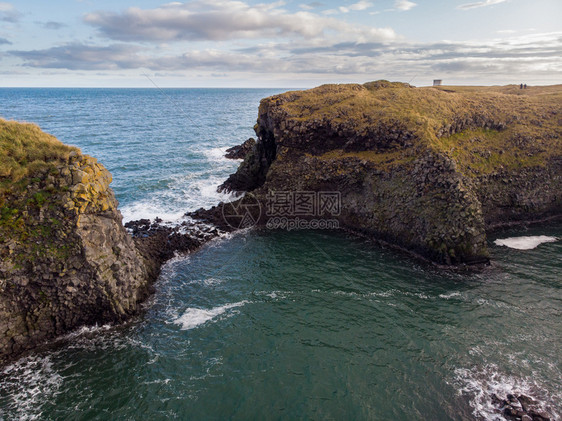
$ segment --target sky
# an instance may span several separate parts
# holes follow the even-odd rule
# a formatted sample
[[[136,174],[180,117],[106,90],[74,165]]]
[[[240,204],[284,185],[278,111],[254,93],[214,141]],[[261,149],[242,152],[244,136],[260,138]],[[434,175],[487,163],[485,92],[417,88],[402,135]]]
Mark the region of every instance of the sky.
[[[0,0],[0,87],[244,87],[307,88],[326,83],[360,83],[382,79],[407,82],[417,86],[428,86],[437,78],[449,85],[562,84],[562,0],[353,0],[336,2],[331,0],[285,0],[270,2],[246,0],[195,0],[183,2],[166,2],[155,0]]]

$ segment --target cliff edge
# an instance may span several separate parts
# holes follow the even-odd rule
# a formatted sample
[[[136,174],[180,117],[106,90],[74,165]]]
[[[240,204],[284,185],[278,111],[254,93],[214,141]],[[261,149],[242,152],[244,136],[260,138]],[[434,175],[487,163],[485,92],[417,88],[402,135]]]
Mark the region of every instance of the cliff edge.
[[[341,195],[340,225],[401,247],[440,264],[468,264],[488,261],[486,231],[507,224],[544,219],[562,214],[562,85],[521,89],[517,86],[416,88],[407,84],[378,81],[364,84],[328,85],[305,91],[290,92],[261,100],[256,128],[257,141],[238,169],[219,189],[229,191],[251,191],[260,202],[266,203],[271,192],[336,191]]]
[[[76,148],[66,146],[34,125],[0,120],[0,361],[84,324],[122,321],[137,311],[140,303],[150,292],[150,275],[130,236],[125,231],[115,197],[109,186],[111,174],[93,158],[83,154]]]

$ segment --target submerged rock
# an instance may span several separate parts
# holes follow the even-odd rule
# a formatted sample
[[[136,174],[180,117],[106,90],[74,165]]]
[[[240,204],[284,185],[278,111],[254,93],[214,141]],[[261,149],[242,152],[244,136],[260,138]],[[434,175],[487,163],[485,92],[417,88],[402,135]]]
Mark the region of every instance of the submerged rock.
[[[493,394],[491,398],[492,403],[502,415],[506,419],[512,421],[551,421],[551,415],[540,408],[540,402],[528,396],[519,394],[518,396],[511,394],[507,394],[505,399],[501,399],[497,395]]]

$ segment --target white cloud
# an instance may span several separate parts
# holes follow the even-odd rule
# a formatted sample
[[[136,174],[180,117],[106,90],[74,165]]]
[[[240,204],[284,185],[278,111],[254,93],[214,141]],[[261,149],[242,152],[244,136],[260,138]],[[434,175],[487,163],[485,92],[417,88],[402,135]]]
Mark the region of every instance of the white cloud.
[[[74,43],[42,50],[20,51],[10,51],[10,54],[19,57],[24,60],[26,65],[31,67],[68,69],[73,70],[109,70],[138,68],[144,66],[147,62],[147,58],[139,56],[140,47],[123,44],[117,44],[106,46],[92,46],[79,43]]]
[[[26,51],[10,51],[6,53],[20,58],[26,67],[96,71],[114,71],[132,69],[145,69],[156,72],[201,71],[206,73],[239,72],[250,80],[258,75],[265,75],[273,80],[277,77],[312,77],[327,80],[391,78],[408,81],[414,74],[430,78],[437,74],[447,79],[491,81],[506,83],[516,80],[528,80],[530,76],[554,80],[562,69],[559,58],[562,54],[562,31],[481,42],[467,42],[422,44],[339,41],[323,42],[305,39],[289,42],[271,42],[253,47],[235,50],[202,49],[179,52],[175,51],[163,52],[159,46],[148,47],[135,44],[117,44],[106,46],[96,46],[74,43],[42,50]]]
[[[349,6],[349,9],[357,11],[365,10],[373,6],[373,3],[367,1],[362,0],[358,2]]]
[[[484,1],[483,1],[471,3],[460,5],[459,4],[458,9],[465,10],[489,6],[501,3],[508,1],[509,0],[486,0]]]
[[[197,0],[189,3],[169,3],[154,9],[145,10],[134,7],[127,9],[124,13],[100,12],[87,14],[83,20],[89,24],[98,28],[101,33],[110,38],[121,41],[152,41],[156,42],[188,40],[208,40],[215,41],[239,39],[289,38],[294,36],[306,39],[323,38],[329,33],[337,33],[339,38],[357,37],[358,40],[392,40],[397,36],[390,28],[382,29],[350,24],[339,20],[303,11],[291,13],[278,8],[284,3],[262,4],[251,6],[241,1],[233,0]],[[361,1],[349,6],[361,11],[371,3]]]
[[[402,11],[407,11],[418,5],[416,3],[406,0],[396,0],[395,3],[395,8]]]
[[[341,6],[336,9],[331,9],[321,12],[326,15],[332,15],[340,13],[348,13],[351,11],[360,11],[365,10],[373,6],[372,2],[362,0],[358,2],[348,6]]]
[[[311,10],[324,6],[324,4],[316,1],[313,2],[305,4],[300,4],[299,7],[304,10]]]
[[[21,13],[15,9],[13,5],[10,3],[4,2],[0,2],[0,21],[10,22],[13,23],[18,21],[21,15]]]

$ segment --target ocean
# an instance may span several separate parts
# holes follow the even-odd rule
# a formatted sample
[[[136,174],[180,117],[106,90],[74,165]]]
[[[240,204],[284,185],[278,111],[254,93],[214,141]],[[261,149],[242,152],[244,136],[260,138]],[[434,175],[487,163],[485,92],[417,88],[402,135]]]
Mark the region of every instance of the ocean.
[[[177,257],[166,264],[156,284],[156,293],[145,303],[143,313],[125,325],[86,326],[0,369],[0,420],[222,419],[503,420],[490,401],[491,394],[523,393],[533,397],[556,419],[562,418],[562,223],[498,231],[488,238],[493,262],[487,270],[463,272],[440,270],[372,242],[337,231],[249,230],[215,239],[193,254]],[[215,189],[240,163],[223,158],[226,149],[252,137],[260,99],[282,91],[269,89],[22,89],[0,88],[0,117],[37,123],[43,130],[97,158],[113,175],[113,186],[125,220],[159,217],[170,222],[189,212],[230,198]]]

